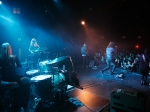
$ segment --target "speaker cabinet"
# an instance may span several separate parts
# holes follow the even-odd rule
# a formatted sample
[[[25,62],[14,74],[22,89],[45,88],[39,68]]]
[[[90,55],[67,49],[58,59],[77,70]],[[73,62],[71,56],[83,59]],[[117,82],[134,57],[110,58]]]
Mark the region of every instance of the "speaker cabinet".
[[[145,112],[146,108],[146,98],[144,94],[142,93],[132,91],[128,91],[120,89],[114,89],[111,93],[111,101],[110,108],[110,112]]]

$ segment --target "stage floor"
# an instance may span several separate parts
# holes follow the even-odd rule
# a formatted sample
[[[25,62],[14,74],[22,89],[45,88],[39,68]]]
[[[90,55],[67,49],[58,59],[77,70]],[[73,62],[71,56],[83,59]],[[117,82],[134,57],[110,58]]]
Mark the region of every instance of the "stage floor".
[[[127,72],[124,70],[116,68],[115,71],[116,72],[112,75],[109,75],[109,71],[104,72],[104,74],[103,76],[100,72],[101,69],[105,67],[105,65],[103,62],[97,69],[87,68],[83,68],[82,65],[75,65],[75,68],[74,68],[78,75],[80,82],[80,84],[83,88],[83,90],[75,87],[71,87],[67,92],[67,96],[69,97],[69,101],[61,102],[60,105],[55,106],[57,105],[52,106],[51,111],[52,112],[57,110],[57,112],[104,112],[103,110],[111,104],[111,92],[112,92],[114,88],[128,91],[141,92],[147,96],[147,102],[146,107],[147,111],[145,112],[150,112],[150,86],[148,85],[144,86],[140,84],[141,80],[141,75],[137,73],[133,72]],[[120,75],[123,74],[123,77],[116,77]],[[150,77],[148,77],[148,81],[150,82]],[[48,111],[46,112],[49,112],[49,109],[45,109]],[[109,110],[105,111],[105,112],[109,112],[107,111]],[[42,111],[45,112],[47,111]]]
[[[109,75],[109,71],[104,72],[104,75],[101,74],[100,71],[104,66],[105,68],[105,64],[102,63],[98,68],[98,69],[87,68],[83,68],[80,64],[80,66],[76,66],[75,71],[77,71],[79,79],[80,79],[80,84],[83,88],[83,90],[77,89],[77,88],[72,90],[69,94],[71,96],[76,98],[84,104],[84,106],[80,108],[79,108],[74,112],[98,112],[110,104],[111,100],[111,93],[114,88],[120,89],[128,91],[141,92],[147,96],[147,105],[146,103],[147,112],[150,112],[150,86],[148,85],[145,86],[141,85],[141,76],[139,73],[131,72],[127,72],[124,70],[116,68],[115,71],[116,72],[112,75]],[[123,77],[116,77],[121,74],[123,74]],[[148,77],[148,81],[150,82],[150,77]]]

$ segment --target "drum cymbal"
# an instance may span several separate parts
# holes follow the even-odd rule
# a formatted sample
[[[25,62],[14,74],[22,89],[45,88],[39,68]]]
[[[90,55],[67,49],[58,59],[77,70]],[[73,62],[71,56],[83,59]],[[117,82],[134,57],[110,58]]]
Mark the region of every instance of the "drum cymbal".
[[[39,72],[39,70],[29,70],[31,71],[27,71],[26,74],[28,75],[32,75]]]
[[[61,56],[63,57],[59,57],[52,60],[47,63],[48,64],[54,64],[62,61],[66,59],[67,58],[69,57],[67,56]]]

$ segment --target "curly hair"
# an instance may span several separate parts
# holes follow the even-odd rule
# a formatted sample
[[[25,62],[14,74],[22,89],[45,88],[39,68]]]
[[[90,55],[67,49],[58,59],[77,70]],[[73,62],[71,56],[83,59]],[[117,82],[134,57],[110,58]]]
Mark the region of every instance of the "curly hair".
[[[114,48],[115,47],[115,43],[114,42],[110,42],[107,47],[113,47]]]

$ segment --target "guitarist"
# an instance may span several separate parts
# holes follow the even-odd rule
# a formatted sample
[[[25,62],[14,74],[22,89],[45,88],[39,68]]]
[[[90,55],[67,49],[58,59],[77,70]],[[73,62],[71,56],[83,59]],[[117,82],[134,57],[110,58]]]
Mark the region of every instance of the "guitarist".
[[[89,67],[89,62],[88,57],[89,53],[87,48],[87,44],[85,42],[81,48],[81,53],[83,62],[83,66],[84,68]]]
[[[150,60],[150,52],[149,48],[146,48],[143,55],[142,53],[139,58],[139,69],[141,73],[142,76],[141,85],[147,85],[147,78],[149,74],[149,68],[150,64],[149,66]]]
[[[33,56],[34,65],[33,65],[35,69],[37,67],[38,61],[38,60],[41,56],[41,53],[39,57],[39,55],[38,53],[39,53],[38,51],[40,47],[38,43],[37,44],[37,40],[34,38],[32,38],[30,43],[29,50],[29,51]]]

